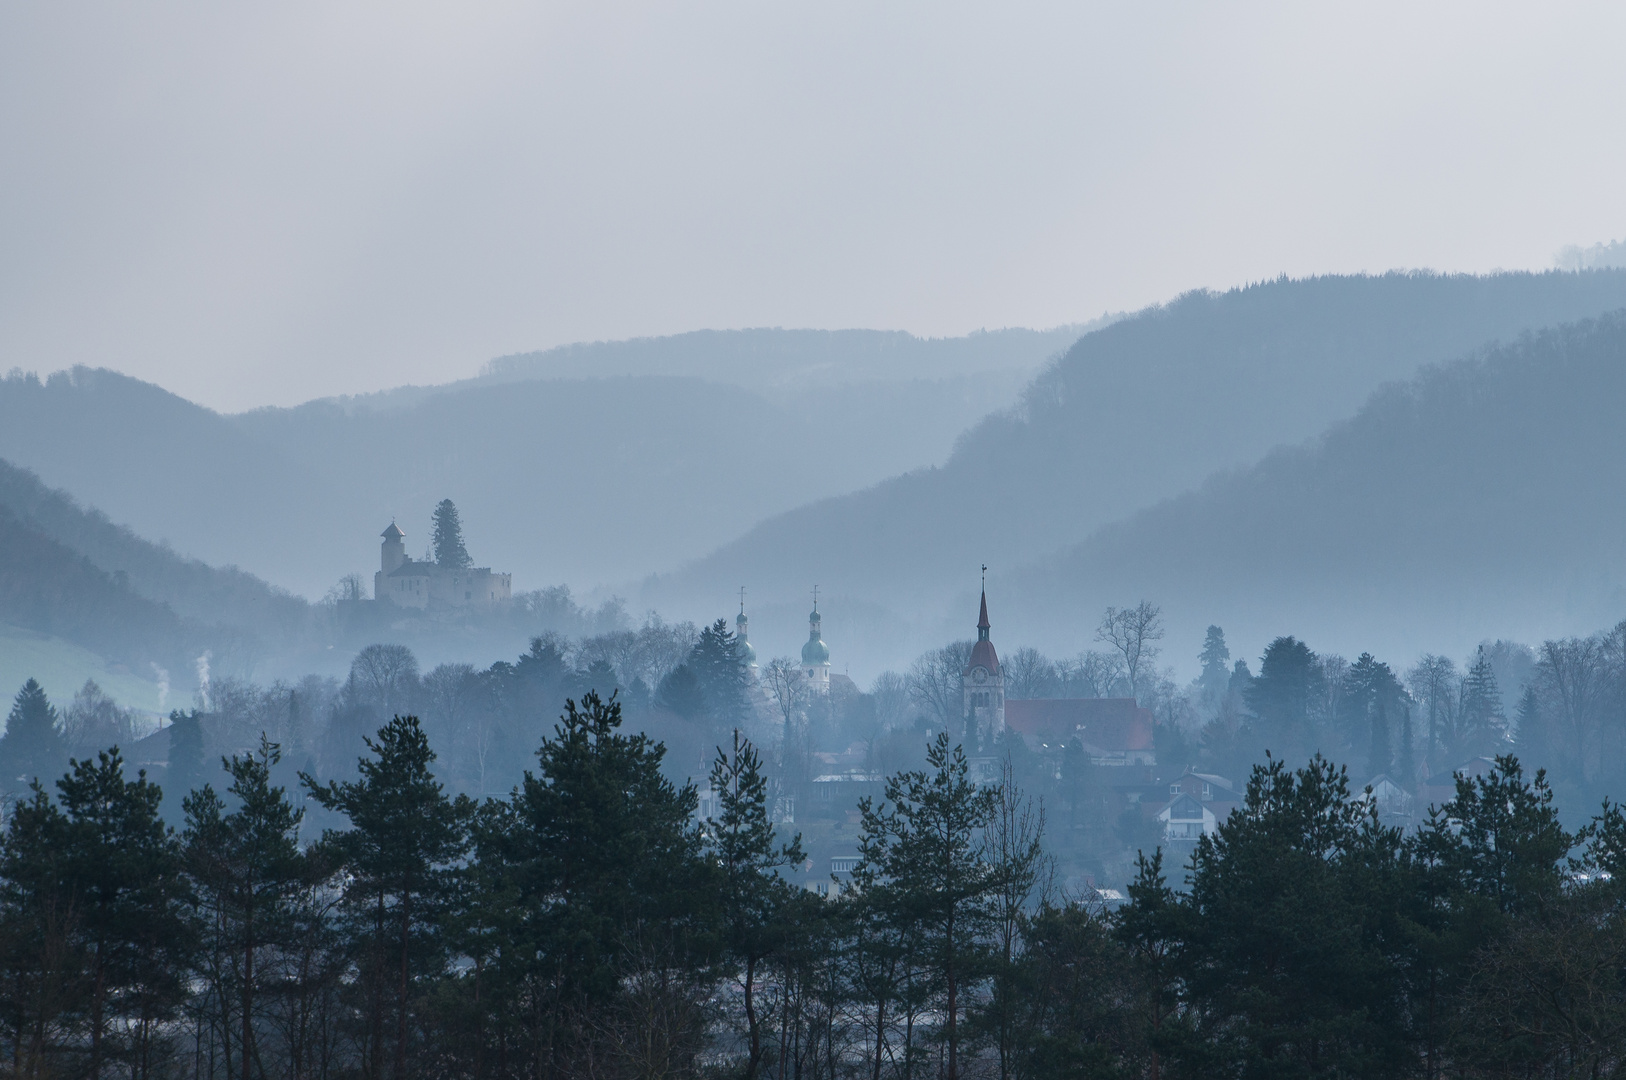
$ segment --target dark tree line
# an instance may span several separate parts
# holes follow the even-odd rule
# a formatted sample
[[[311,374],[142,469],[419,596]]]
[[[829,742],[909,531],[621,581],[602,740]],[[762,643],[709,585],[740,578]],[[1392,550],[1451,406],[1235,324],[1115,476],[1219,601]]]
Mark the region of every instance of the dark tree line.
[[[1626,1061],[1626,812],[1612,803],[1576,833],[1560,823],[1546,779],[1503,756],[1409,834],[1382,825],[1372,802],[1320,756],[1295,772],[1276,759],[1254,769],[1243,804],[1177,873],[1145,854],[1122,907],[1057,892],[1042,845],[1044,814],[1010,783],[974,785],[965,755],[943,734],[929,742],[924,768],[900,771],[860,807],[860,856],[847,887],[826,897],[788,885],[778,872],[805,859],[799,840],[771,825],[762,759],[738,734],[717,750],[710,779],[718,810],[697,821],[697,791],[662,774],[663,745],[622,729],[620,702],[590,692],[568,704],[518,785],[503,799],[450,796],[435,775],[436,755],[415,718],[397,717],[366,739],[353,779],[279,786],[276,743],[226,759],[222,783],[191,791],[179,829],[163,824],[160,791],[110,749],[15,803],[0,844],[0,1054],[17,1077],[341,1078],[738,1077],[807,1080],[922,1078],[1612,1076]],[[335,823],[313,836],[307,806]]]

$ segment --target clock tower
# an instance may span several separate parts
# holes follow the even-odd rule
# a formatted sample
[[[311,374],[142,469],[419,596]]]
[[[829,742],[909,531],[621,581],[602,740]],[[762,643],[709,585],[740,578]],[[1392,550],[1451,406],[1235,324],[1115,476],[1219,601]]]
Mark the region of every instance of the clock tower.
[[[1005,730],[1005,700],[1002,671],[991,639],[985,588],[982,594],[976,641],[962,676],[964,707],[965,734],[968,743],[986,748]]]

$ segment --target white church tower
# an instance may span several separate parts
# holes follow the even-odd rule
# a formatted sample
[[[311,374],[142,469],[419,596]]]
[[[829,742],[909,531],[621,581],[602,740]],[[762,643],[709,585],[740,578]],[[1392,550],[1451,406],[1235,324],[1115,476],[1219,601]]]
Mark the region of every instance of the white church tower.
[[[809,618],[809,639],[801,650],[802,668],[810,690],[820,693],[828,693],[830,685],[830,651],[821,638],[821,619],[817,606],[817,587],[814,592],[814,606]]]

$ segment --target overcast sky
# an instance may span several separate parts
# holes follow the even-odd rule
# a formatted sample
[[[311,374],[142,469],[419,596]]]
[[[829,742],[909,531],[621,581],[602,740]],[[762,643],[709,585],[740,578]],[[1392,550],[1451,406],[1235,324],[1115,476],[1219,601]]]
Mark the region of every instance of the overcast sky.
[[[38,3],[0,6],[0,369],[108,365],[223,410],[467,376],[492,356],[580,340],[737,326],[884,327],[937,336],[1008,325],[1050,326],[1161,300],[1188,288],[1326,271],[1548,267],[1560,245],[1625,237],[1626,6],[1612,5],[1130,3],[614,3]]]

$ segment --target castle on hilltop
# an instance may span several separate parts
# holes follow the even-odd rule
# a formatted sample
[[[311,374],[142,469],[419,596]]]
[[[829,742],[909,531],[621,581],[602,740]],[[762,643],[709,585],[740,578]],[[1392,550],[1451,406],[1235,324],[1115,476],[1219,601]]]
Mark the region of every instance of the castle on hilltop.
[[[432,561],[416,561],[407,556],[403,531],[392,521],[382,534],[380,568],[374,579],[374,600],[409,609],[490,607],[512,600],[512,575],[472,566],[463,546],[455,509],[447,499],[436,511],[436,558]]]

